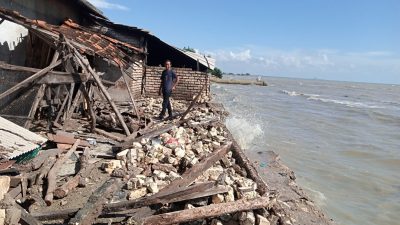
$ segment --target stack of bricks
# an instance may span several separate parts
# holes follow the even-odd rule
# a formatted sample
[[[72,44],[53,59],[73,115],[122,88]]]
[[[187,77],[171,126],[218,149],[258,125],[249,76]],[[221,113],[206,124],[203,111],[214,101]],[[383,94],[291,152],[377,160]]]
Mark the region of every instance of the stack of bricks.
[[[205,91],[208,96],[209,94],[209,87],[210,83],[209,76],[205,72],[194,71],[190,68],[173,68],[173,69],[179,78],[179,82],[172,96],[174,99],[181,100],[192,100],[195,95],[200,91],[206,81],[207,85]],[[161,80],[160,79],[161,74],[165,67],[146,67],[145,84],[145,96],[152,97],[158,96],[159,89]]]
[[[129,79],[129,84],[131,88],[132,92],[135,97],[137,97],[141,96],[143,74],[144,74],[143,68],[144,68],[142,64],[140,63],[136,64],[132,64],[128,70],[129,71],[127,71],[132,79]]]

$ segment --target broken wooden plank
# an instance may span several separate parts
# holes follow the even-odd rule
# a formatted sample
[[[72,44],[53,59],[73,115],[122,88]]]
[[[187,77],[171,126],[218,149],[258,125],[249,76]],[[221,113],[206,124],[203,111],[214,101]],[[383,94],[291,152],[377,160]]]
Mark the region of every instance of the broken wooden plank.
[[[46,74],[54,68],[61,64],[64,59],[71,57],[71,54],[70,54],[59,60],[54,63],[43,69],[42,69],[36,73],[22,81],[11,88],[0,94],[0,100],[9,95],[13,93],[23,87],[27,85],[37,79]]]
[[[67,144],[72,145],[76,142],[75,135],[73,135],[73,134],[61,131],[57,131],[57,133],[55,134],[50,134],[52,133],[47,134],[48,140],[51,141],[55,142],[59,144]],[[79,144],[80,146],[85,147],[90,147],[90,144],[85,140],[81,140]]]
[[[178,179],[173,181],[167,186],[161,190],[156,194],[154,195],[159,196],[169,192],[175,189],[188,186],[196,180],[201,174],[212,166],[231,150],[232,142],[230,142],[225,145],[211,153],[208,157],[196,164],[191,168],[186,171],[182,176],[182,179]]]
[[[66,102],[67,104],[70,95],[71,94],[67,93],[65,98],[64,99],[62,104],[53,123],[58,123],[58,121],[64,111],[64,110],[66,106]]]
[[[79,144],[80,140],[78,138],[71,148],[62,158],[58,159],[49,172],[47,176],[48,184],[47,190],[45,198],[45,201],[47,205],[51,205],[52,201],[53,201],[54,191],[56,188],[56,180],[58,171],[65,162],[72,154],[77,148]]]
[[[76,94],[72,104],[70,108],[67,112],[66,116],[66,120],[64,121],[64,125],[65,127],[65,122],[71,118],[76,108],[80,102],[81,101],[81,97],[82,93],[80,88],[81,84],[77,84],[79,85],[79,88]]]
[[[42,84],[39,89],[36,95],[33,103],[29,113],[28,116],[29,119],[26,121],[24,127],[27,129],[29,129],[31,125],[32,120],[33,120],[40,102],[42,99],[44,95],[44,93],[46,86],[45,84]]]
[[[171,192],[160,195],[154,195],[133,200],[121,201],[122,202],[112,203],[107,205],[104,210],[106,212],[111,212],[119,210],[131,209],[158,204],[164,204],[174,202],[191,199],[191,197],[187,198],[187,194],[188,195],[195,193],[201,193],[206,191],[214,187],[214,182],[205,182],[207,183],[202,183],[191,186],[190,187],[178,188]]]
[[[75,225],[75,224],[84,225],[89,225],[93,224],[96,218],[100,215],[107,200],[121,185],[122,181],[112,178],[108,180],[92,194],[87,202],[75,215],[69,222],[68,224]]]
[[[110,133],[98,128],[96,128],[95,127],[94,132],[104,136],[111,139],[116,141],[121,142],[125,139],[123,138],[122,138]]]
[[[125,75],[126,75],[125,70],[124,72],[122,68],[121,69],[122,76],[126,85],[129,95],[131,99],[131,101],[133,105],[134,111],[136,112],[134,112],[137,116],[139,119],[139,111],[137,109],[133,94],[131,90],[130,86],[127,81]]]
[[[230,187],[224,186],[215,186],[214,182],[207,182],[205,183],[196,184],[192,186],[179,189],[172,193],[169,193],[159,197],[155,197],[151,196],[138,199],[135,200],[123,201],[115,203],[106,204],[102,212],[102,215],[106,215],[108,214],[130,209],[135,209],[147,206],[158,204],[164,204],[188,200],[198,198],[205,197],[228,192]],[[80,210],[79,208],[73,208],[73,209],[42,212],[40,213],[34,213],[33,216],[40,220],[55,219],[65,219],[74,214]]]
[[[93,105],[90,96],[89,98],[89,93],[87,92],[85,83],[82,83],[80,87],[80,89],[87,104],[87,108],[89,112],[91,124],[90,125],[91,131],[93,134],[95,127],[96,129],[96,118],[95,113],[93,109]]]
[[[197,95],[192,101],[187,109],[182,115],[180,119],[180,120],[184,120],[187,115],[191,110],[198,100],[204,90],[207,85],[207,82],[205,82],[205,83],[201,89],[198,93]]]
[[[151,225],[155,224],[159,225],[178,224],[186,222],[198,220],[206,218],[217,217],[222,215],[227,214],[243,211],[247,211],[267,207],[271,205],[270,197],[262,197],[251,200],[247,200],[243,199],[233,202],[214,204],[196,208],[183,210],[174,212],[155,215],[143,219],[143,221],[139,224],[146,225]]]

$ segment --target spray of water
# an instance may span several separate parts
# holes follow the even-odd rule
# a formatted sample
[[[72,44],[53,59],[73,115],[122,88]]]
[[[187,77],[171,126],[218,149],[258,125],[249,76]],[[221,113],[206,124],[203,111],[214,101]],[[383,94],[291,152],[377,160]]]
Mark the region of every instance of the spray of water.
[[[235,139],[242,149],[250,149],[255,143],[253,142],[255,138],[260,137],[262,137],[264,133],[262,127],[258,124],[254,124],[246,119],[238,117],[239,116],[232,116],[234,117],[230,117],[226,120],[226,124],[228,128],[232,133]]]

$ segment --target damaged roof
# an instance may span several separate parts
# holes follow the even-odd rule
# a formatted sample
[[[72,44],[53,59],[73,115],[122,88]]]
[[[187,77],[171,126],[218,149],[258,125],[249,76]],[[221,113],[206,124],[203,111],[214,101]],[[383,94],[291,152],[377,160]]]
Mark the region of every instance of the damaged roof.
[[[15,23],[19,24],[36,33],[39,32],[40,36],[51,40],[52,41],[58,40],[60,34],[64,35],[67,39],[71,40],[74,45],[83,52],[90,55],[97,55],[112,61],[121,67],[125,68],[129,67],[129,63],[132,62],[131,55],[135,53],[137,54],[144,53],[144,49],[120,41],[99,33],[96,33],[75,23],[71,20],[67,20],[60,26],[53,25],[49,24],[44,21],[28,19],[17,12],[1,8],[0,9],[0,17],[1,17]]]
[[[48,140],[24,128],[1,117],[0,118],[0,158],[7,159],[12,159],[26,153],[36,149],[42,146]]]

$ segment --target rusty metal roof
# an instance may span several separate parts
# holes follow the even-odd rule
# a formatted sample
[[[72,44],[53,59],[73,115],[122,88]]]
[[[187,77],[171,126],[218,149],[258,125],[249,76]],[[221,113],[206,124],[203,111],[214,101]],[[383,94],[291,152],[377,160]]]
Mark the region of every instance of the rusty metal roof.
[[[1,17],[26,27],[27,29],[39,32],[44,36],[52,40],[57,39],[61,33],[68,39],[73,41],[81,51],[91,55],[95,54],[104,58],[106,58],[125,68],[129,67],[129,62],[133,61],[130,56],[134,53],[144,53],[144,49],[114,39],[102,34],[93,32],[75,23],[71,20],[67,20],[60,26],[52,25],[40,20],[32,20],[25,17],[15,11],[11,11],[0,7],[0,17]]]
[[[36,149],[45,143],[48,140],[24,128],[1,117],[0,118],[0,158],[7,159],[12,159],[25,153]]]

